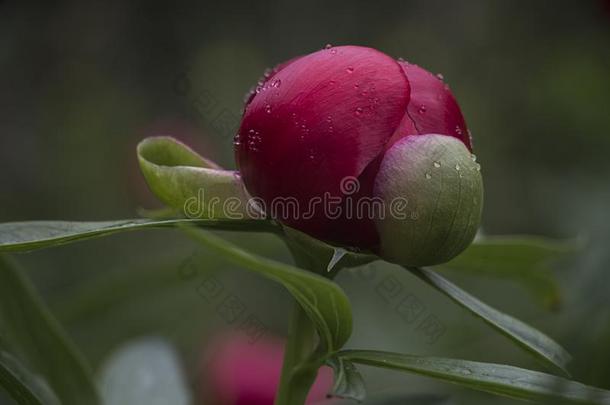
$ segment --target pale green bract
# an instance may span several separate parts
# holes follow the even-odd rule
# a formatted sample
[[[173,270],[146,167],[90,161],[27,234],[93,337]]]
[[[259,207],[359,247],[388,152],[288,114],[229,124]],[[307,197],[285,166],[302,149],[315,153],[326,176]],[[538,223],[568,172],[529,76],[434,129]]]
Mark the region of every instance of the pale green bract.
[[[393,145],[385,154],[375,181],[374,195],[381,198],[390,211],[375,220],[380,239],[380,256],[389,261],[408,266],[429,266],[446,262],[461,253],[472,241],[479,227],[483,200],[483,185],[479,165],[462,142],[450,136],[429,134],[425,136],[415,136],[407,137]],[[403,206],[398,210],[398,203]]]

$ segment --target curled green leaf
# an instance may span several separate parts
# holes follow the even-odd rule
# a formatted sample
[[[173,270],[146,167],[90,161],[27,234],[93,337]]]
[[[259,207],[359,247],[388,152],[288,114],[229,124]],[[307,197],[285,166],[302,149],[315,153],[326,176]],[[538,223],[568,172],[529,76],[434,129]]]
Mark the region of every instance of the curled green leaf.
[[[352,321],[351,308],[348,298],[340,287],[333,282],[319,275],[279,262],[264,258],[244,250],[206,231],[187,225],[182,225],[183,230],[195,240],[210,248],[239,265],[258,274],[281,284],[290,292],[314,324],[319,335],[323,353],[330,353],[339,349],[343,346],[351,334],[352,330]]]
[[[150,137],[140,142],[137,148],[138,158],[141,170],[150,188],[157,197],[165,204],[188,218],[231,219],[242,219],[257,216],[256,208],[249,204],[247,193],[237,172],[228,170],[224,170],[214,163],[200,156],[185,145],[170,137]]]

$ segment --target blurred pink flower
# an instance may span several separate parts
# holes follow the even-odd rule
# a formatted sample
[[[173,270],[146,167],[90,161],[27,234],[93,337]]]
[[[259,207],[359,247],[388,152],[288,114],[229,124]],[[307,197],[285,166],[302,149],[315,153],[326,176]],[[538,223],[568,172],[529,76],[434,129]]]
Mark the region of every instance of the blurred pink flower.
[[[204,369],[206,391],[216,399],[221,405],[272,405],[279,383],[283,359],[284,343],[283,339],[266,337],[253,343],[245,336],[237,334],[227,334],[216,338],[207,348],[204,358]],[[310,404],[325,399],[333,384],[332,370],[325,366],[320,369],[316,380],[308,396],[306,403]]]

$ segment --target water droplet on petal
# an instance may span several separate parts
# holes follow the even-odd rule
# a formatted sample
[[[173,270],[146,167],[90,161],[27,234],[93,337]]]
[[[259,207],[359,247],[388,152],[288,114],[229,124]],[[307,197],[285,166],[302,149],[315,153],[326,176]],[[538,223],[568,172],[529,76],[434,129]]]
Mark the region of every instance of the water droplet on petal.
[[[455,130],[456,134],[461,136],[463,134],[463,130],[458,126],[460,125],[456,125]]]
[[[477,158],[475,154],[471,154],[471,158],[473,162],[476,162]]]
[[[240,134],[238,133],[234,135],[233,141],[233,145],[236,147],[240,146]]]
[[[439,168],[441,167],[441,163],[437,161],[436,160],[433,164],[435,168]]]
[[[442,73],[438,73],[437,75],[436,73],[436,77],[440,80],[444,80],[444,77]]]
[[[350,66],[346,68],[346,72],[351,74],[352,73],[354,72],[354,68],[351,66]]]
[[[431,174],[430,173],[426,173],[425,176],[427,180],[428,178],[428,180],[432,178]]]
[[[357,107],[355,111],[356,115],[361,115],[363,113],[363,109],[361,107]]]
[[[418,110],[419,114],[424,114],[426,111],[426,107],[425,105],[421,105]]]
[[[269,114],[270,112],[271,114],[272,108],[270,104],[266,104],[265,107],[265,112]]]
[[[272,82],[271,86],[275,88],[279,88],[280,87],[282,83],[280,79],[277,79]]]
[[[326,49],[330,49],[334,46],[333,45],[329,43],[330,44],[326,44],[324,48]]]
[[[460,168],[459,164],[456,164],[455,166],[455,170],[458,171],[460,170]]]
[[[481,166],[478,162],[475,167],[476,170],[479,171],[481,170]]]
[[[397,60],[399,61],[397,62],[405,62],[405,59],[401,57],[400,56]]]

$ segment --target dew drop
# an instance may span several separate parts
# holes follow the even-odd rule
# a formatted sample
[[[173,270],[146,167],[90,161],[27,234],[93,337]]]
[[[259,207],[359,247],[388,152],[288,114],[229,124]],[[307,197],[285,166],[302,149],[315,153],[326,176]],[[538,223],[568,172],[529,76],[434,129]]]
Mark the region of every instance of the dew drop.
[[[463,133],[462,129],[458,126],[460,125],[456,125],[455,130],[456,134],[461,136]]]
[[[425,176],[427,180],[428,178],[428,180],[432,178],[431,174],[430,173],[426,173]]]
[[[330,50],[330,52],[333,56],[334,55],[337,53],[337,50],[333,48],[333,49]]]
[[[363,109],[361,107],[357,107],[355,111],[356,115],[361,115],[363,113]]]
[[[247,142],[247,146],[249,150],[253,152],[257,152],[259,151],[259,147],[262,141],[262,139],[259,132],[251,128],[248,132]]]
[[[405,62],[405,59],[401,57],[400,57],[396,60],[399,62]]]
[[[334,46],[333,45],[329,43],[327,44],[326,44],[324,48],[326,49],[330,49]]]
[[[471,154],[471,158],[473,162],[476,162],[477,160],[477,158],[475,154]]]
[[[458,171],[460,170],[460,168],[459,164],[456,164],[455,166],[455,170]]]
[[[442,73],[438,73],[437,75],[436,73],[436,77],[440,80],[444,80],[444,77]]]
[[[475,167],[476,171],[480,171],[481,170],[481,166],[478,162]]]
[[[441,163],[437,161],[436,160],[433,164],[435,168],[439,168],[441,167]]]
[[[233,145],[236,147],[240,146],[241,142],[240,141],[240,134],[238,133],[234,135],[233,141]]]
[[[267,114],[270,114],[272,110],[272,108],[270,104],[266,104],[264,109]]]
[[[351,66],[350,66],[346,68],[346,72],[351,74],[352,73],[354,72],[354,68]]]
[[[420,114],[424,114],[426,111],[426,107],[425,105],[421,105],[418,110],[419,115]]]
[[[280,79],[277,79],[272,82],[271,86],[275,88],[279,88],[280,87],[282,83]]]

